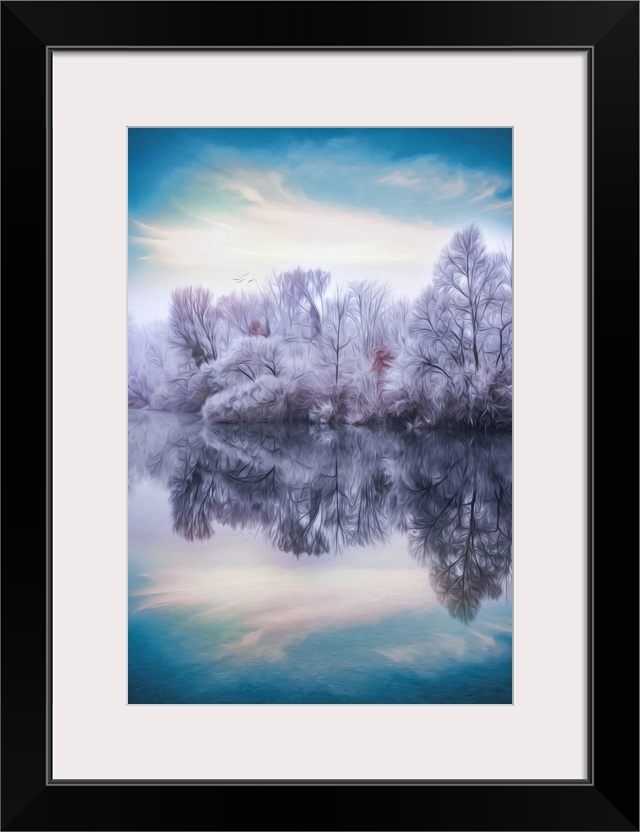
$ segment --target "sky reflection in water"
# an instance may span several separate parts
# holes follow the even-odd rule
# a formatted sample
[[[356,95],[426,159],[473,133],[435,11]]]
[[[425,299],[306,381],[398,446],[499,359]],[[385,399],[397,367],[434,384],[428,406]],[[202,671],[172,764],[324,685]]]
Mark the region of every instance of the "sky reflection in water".
[[[142,703],[511,703],[511,435],[399,433],[384,429],[310,430],[308,426],[246,428],[205,425],[201,420],[167,414],[129,412],[129,702]]]

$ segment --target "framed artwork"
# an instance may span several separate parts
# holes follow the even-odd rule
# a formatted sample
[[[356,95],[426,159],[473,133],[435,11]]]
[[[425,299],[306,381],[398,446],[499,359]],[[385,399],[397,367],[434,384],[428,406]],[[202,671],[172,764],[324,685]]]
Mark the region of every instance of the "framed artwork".
[[[241,28],[212,29],[219,3],[3,3],[4,263],[44,286],[47,424],[46,531],[19,556],[3,557],[3,829],[167,829],[206,828],[339,828],[335,800],[354,810],[360,828],[497,829],[637,829],[637,770],[618,764],[617,736],[637,737],[637,562],[632,556],[615,578],[611,562],[630,548],[627,529],[612,510],[615,454],[595,453],[595,435],[628,422],[628,355],[636,355],[636,319],[620,327],[620,307],[637,310],[638,138],[638,3],[370,3],[364,28],[361,5],[343,4],[339,33],[328,4],[304,4],[305,29],[284,37],[281,22],[297,4],[224,4]],[[314,800],[314,813],[281,814],[284,796]],[[26,361],[11,358],[8,387],[25,390]],[[28,464],[9,493],[32,494],[33,472]],[[627,664],[609,646],[622,637],[629,647]],[[38,409],[21,407],[21,425]]]
[[[129,559],[128,704],[503,704],[512,702],[511,393],[512,389],[511,128],[364,128],[128,128],[129,211],[128,338]]]

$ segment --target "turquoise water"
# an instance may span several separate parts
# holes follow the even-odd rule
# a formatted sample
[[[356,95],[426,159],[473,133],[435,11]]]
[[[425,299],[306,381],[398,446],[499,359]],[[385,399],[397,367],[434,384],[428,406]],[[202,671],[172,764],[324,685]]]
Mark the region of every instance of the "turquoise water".
[[[511,436],[427,434],[353,428],[317,431],[306,426],[271,428],[210,427],[191,417],[131,412],[129,434],[129,703],[195,704],[260,703],[414,703],[510,703],[512,699],[511,508]]]

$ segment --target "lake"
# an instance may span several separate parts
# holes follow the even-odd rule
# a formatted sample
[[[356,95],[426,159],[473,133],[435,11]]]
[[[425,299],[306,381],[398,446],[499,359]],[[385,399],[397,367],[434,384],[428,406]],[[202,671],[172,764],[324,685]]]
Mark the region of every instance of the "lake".
[[[503,704],[512,702],[512,576],[511,435],[355,427],[317,428],[304,424],[245,426],[211,425],[197,417],[147,411],[129,411],[129,628],[128,661],[129,703],[274,703]]]

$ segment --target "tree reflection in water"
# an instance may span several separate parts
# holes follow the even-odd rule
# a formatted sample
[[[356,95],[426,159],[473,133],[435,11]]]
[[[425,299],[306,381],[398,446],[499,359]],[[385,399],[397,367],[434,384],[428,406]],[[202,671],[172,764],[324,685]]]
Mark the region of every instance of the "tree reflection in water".
[[[210,539],[216,524],[259,531],[280,551],[318,556],[385,541],[394,530],[408,534],[410,553],[429,570],[434,591],[453,617],[468,623],[475,617],[484,598],[498,599],[509,587],[512,567],[511,434],[448,433],[440,431],[410,433],[358,427],[319,430],[306,425],[208,426],[198,418],[146,412],[129,412],[129,487],[148,477],[159,482],[169,491],[174,531],[190,541]]]
[[[511,436],[489,437],[471,435],[453,437],[433,433],[421,439],[403,461],[403,477],[411,534],[409,546],[412,554],[430,569],[431,582],[438,596],[455,618],[468,622],[474,618],[484,598],[498,599],[509,585],[512,567]]]

